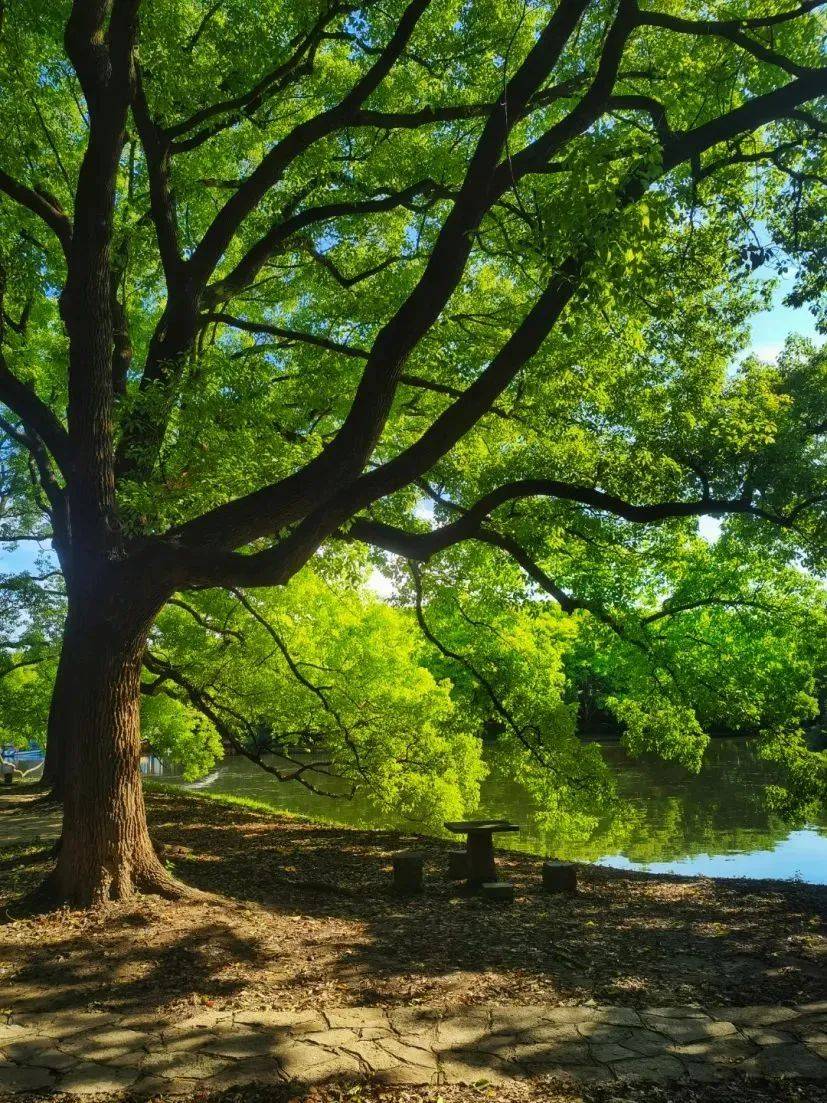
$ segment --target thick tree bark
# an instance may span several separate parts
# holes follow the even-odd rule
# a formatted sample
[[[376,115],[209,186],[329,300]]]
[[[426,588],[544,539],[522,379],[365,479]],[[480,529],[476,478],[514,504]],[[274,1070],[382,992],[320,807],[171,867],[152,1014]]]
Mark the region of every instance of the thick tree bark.
[[[64,636],[49,711],[45,754],[41,785],[54,800],[62,801],[64,792],[65,750],[67,741],[65,729],[71,705],[70,685],[66,663],[67,651],[64,628]]]
[[[154,609],[149,614],[126,601],[98,594],[77,603],[66,624],[61,672],[52,711],[61,713],[60,736],[63,781],[64,819],[62,840],[57,863],[45,886],[49,902],[65,902],[78,907],[96,906],[143,891],[179,898],[188,892],[169,875],[156,856],[148,834],[140,773],[140,677],[143,652]]]

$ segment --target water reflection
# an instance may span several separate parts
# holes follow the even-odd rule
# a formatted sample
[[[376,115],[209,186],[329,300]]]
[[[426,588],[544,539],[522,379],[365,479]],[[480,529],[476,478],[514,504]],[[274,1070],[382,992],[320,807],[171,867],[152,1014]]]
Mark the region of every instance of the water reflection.
[[[509,836],[507,846],[537,854],[593,861],[628,868],[646,868],[652,871],[723,876],[798,878],[813,883],[827,883],[827,814],[809,825],[791,825],[768,811],[761,798],[762,787],[769,779],[767,767],[756,759],[747,740],[715,740],[708,749],[705,767],[698,776],[661,762],[631,761],[617,745],[604,747],[604,755],[614,770],[624,801],[618,814],[592,831],[588,838],[574,838],[548,822],[520,783],[504,776],[492,759],[492,772],[483,786],[479,816],[511,818],[522,826],[521,835]],[[338,800],[313,794],[295,782],[281,783],[246,760],[236,757],[225,760],[214,772],[189,787],[256,799],[274,808],[363,827],[400,827],[410,829],[412,824],[376,812],[366,800]],[[174,774],[165,774],[165,780],[177,781]]]
[[[615,818],[599,826],[589,839],[572,841],[553,827],[544,830],[542,813],[524,796],[520,786],[493,773],[488,780],[485,800],[487,813],[493,815],[500,806],[514,806],[524,813],[524,829],[514,845],[529,852],[592,861],[623,868],[708,876],[796,878],[813,883],[827,883],[827,814],[822,813],[814,823],[794,826],[769,811],[763,798],[763,788],[772,778],[772,770],[756,757],[747,739],[715,740],[708,749],[703,770],[697,775],[659,761],[631,760],[619,746],[604,746],[603,753],[614,772],[624,805]]]
[[[635,863],[623,855],[612,855],[599,859],[598,864],[624,869],[641,869],[654,873],[671,873],[694,876],[794,879],[816,884],[827,883],[827,840],[824,829],[814,827],[791,831],[770,849],[757,849],[753,851],[718,854],[703,853],[690,857],[659,862]]]

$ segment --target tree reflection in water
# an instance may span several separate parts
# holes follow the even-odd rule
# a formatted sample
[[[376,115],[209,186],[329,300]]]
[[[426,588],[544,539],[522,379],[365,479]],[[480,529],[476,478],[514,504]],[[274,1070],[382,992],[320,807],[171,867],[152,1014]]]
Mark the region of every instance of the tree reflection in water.
[[[822,829],[823,858],[827,860],[827,814],[801,816],[791,821],[772,811],[765,789],[777,781],[777,768],[758,758],[749,739],[714,739],[707,749],[702,770],[695,775],[681,767],[654,759],[631,760],[619,745],[605,745],[602,751],[614,774],[620,800],[612,815],[604,819],[586,839],[568,824],[546,816],[518,783],[508,781],[492,761],[493,770],[483,789],[484,809],[490,814],[498,808],[519,809],[524,827],[518,840],[508,843],[534,853],[552,854],[564,858],[595,861],[609,855],[620,855],[637,864],[669,863],[701,855],[745,854],[771,850],[790,835],[791,831],[810,823]]]
[[[615,777],[619,799],[612,812],[596,823],[585,815],[581,821],[544,811],[525,785],[507,775],[507,763],[498,763],[496,752],[488,751],[490,773],[483,785],[479,815],[508,817],[521,825],[521,834],[508,837],[507,847],[538,854],[592,862],[616,855],[638,864],[671,863],[703,855],[748,855],[771,850],[789,838],[790,844],[772,865],[773,876],[788,877],[801,873],[806,880],[822,881],[827,875],[827,814],[788,820],[771,811],[764,790],[776,780],[774,766],[758,759],[749,739],[714,739],[707,748],[703,770],[695,775],[678,766],[655,760],[631,760],[618,745],[604,745],[603,754]],[[361,827],[397,827],[410,830],[414,826],[372,806],[367,799],[337,800],[315,794],[293,782],[280,783],[243,758],[228,758],[193,789],[254,799],[274,808]],[[750,875],[749,863],[731,862],[725,870],[729,875]],[[701,862],[692,872],[722,872],[712,862],[707,870]],[[808,822],[815,826],[816,832],[790,834]],[[174,774],[165,774],[164,781],[176,781]]]

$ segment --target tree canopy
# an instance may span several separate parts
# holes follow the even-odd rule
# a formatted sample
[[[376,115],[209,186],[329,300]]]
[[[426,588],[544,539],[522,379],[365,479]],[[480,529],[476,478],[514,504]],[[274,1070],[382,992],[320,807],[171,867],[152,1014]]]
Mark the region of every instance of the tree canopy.
[[[313,2],[212,0],[8,0],[0,9],[0,431],[3,435],[2,538],[51,538],[65,582],[68,610],[50,727],[62,715],[76,776],[105,778],[101,800],[74,780],[60,877],[64,892],[94,803],[115,832],[111,803],[121,791],[119,738],[136,742],[140,665],[162,678],[151,625],[172,595],[226,624],[226,598],[204,590],[244,591],[246,634],[277,642],[255,615],[259,599],[280,624],[282,598],[249,598],[248,590],[289,583],[319,623],[297,638],[305,660],[325,665],[339,646],[362,658],[332,663],[370,710],[364,717],[340,687],[299,717],[312,727],[321,708],[331,744],[363,720],[395,762],[410,728],[432,733],[428,752],[474,781],[473,755],[462,737],[436,732],[454,707],[443,677],[474,683],[522,754],[550,768],[549,732],[560,756],[575,755],[565,673],[588,666],[598,672],[603,703],[627,726],[630,745],[696,763],[710,724],[759,725],[794,768],[822,657],[793,624],[823,623],[824,496],[825,354],[793,341],[776,365],[746,355],[751,316],[770,301],[773,271],[793,274],[791,302],[823,312],[825,148],[822,3],[638,0]],[[313,578],[346,580],[369,562],[390,574],[436,653],[434,677],[389,612],[362,606],[363,630],[348,631],[348,600],[334,613]],[[182,670],[213,662],[221,639],[186,640],[197,621],[172,604],[156,627]],[[130,841],[113,842],[104,885],[77,891],[78,898],[121,890]],[[722,539],[711,548],[696,535],[701,515],[723,520]],[[238,695],[259,675],[239,662]]]

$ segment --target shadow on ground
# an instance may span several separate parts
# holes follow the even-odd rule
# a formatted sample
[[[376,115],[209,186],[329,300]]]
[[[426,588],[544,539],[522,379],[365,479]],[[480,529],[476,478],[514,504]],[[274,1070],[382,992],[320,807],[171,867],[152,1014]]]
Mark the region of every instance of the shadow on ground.
[[[576,896],[547,896],[538,891],[539,858],[503,854],[499,868],[516,884],[517,900],[513,907],[497,907],[461,893],[445,877],[447,846],[438,840],[324,827],[180,795],[152,794],[149,801],[152,834],[181,880],[221,896],[221,900],[175,905],[151,898],[115,906],[103,916],[64,912],[38,917],[16,917],[14,901],[48,869],[48,851],[34,846],[0,854],[0,904],[7,920],[0,930],[0,1005],[23,1011],[49,1011],[59,1008],[141,1009],[264,1008],[423,1003],[448,1006],[495,1002],[554,1005],[595,1001],[632,1007],[676,1004],[735,1005],[809,1002],[824,997],[823,888],[789,883],[748,883],[657,877],[583,866]],[[427,887],[424,896],[401,901],[390,893],[389,865],[392,852],[410,844],[425,852]]]

